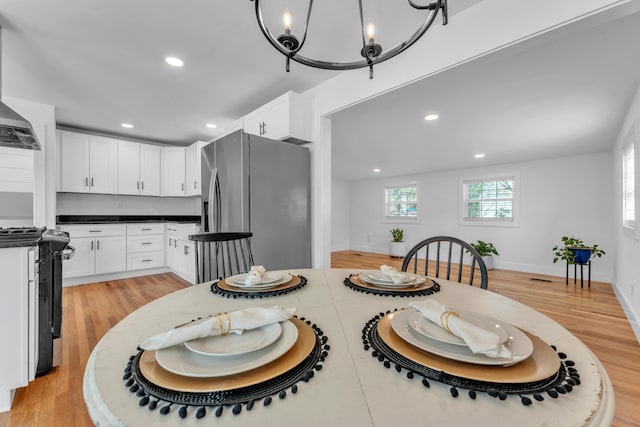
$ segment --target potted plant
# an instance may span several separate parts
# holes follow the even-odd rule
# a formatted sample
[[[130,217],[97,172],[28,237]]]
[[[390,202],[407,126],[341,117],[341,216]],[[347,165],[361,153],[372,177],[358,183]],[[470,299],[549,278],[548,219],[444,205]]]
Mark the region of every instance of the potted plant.
[[[403,258],[406,254],[406,245],[403,239],[404,235],[404,231],[399,228],[395,228],[390,230],[392,236],[392,240],[390,243],[390,256],[393,257]]]
[[[490,242],[486,242],[479,240],[475,243],[469,244],[479,253],[483,260],[488,270],[494,269],[494,262],[493,255],[500,255],[494,245]]]
[[[555,263],[559,260],[565,260],[569,264],[587,264],[592,257],[601,257],[606,252],[599,248],[597,244],[589,246],[585,244],[581,239],[574,237],[562,236],[562,245],[557,245],[553,247],[554,256],[553,261]]]

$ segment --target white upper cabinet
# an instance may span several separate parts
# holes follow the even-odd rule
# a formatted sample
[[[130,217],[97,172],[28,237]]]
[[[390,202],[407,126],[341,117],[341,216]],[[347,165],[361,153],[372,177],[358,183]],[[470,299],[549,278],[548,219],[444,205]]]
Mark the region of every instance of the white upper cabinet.
[[[186,196],[197,196],[201,195],[200,181],[201,175],[201,148],[208,143],[202,141],[197,141],[186,148],[185,154],[186,158],[185,164]]]
[[[184,147],[162,147],[162,175],[161,196],[185,196],[186,192],[185,177],[185,161],[186,151]]]
[[[67,192],[85,192],[115,194],[117,190],[118,178],[117,174],[118,148],[116,139],[65,131],[60,131],[59,147],[60,151],[59,162],[60,184],[60,191]]]
[[[161,158],[161,148],[157,146],[127,141],[118,141],[118,194],[160,196]]]
[[[244,131],[248,133],[278,140],[284,140],[295,143],[299,143],[310,142],[312,138],[312,105],[311,100],[290,91],[245,116],[243,124]]]

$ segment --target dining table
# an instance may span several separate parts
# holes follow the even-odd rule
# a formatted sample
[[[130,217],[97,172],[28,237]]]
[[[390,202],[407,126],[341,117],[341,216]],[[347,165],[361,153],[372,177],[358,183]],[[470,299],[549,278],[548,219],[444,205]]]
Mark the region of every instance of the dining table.
[[[358,279],[363,269],[285,269],[278,273],[291,276],[297,285],[280,292],[236,292],[228,279],[195,285],[154,300],[128,315],[105,334],[92,351],[84,372],[83,395],[92,421],[98,426],[194,426],[214,424],[225,426],[438,426],[611,426],[616,411],[612,384],[603,366],[591,350],[566,328],[542,313],[512,299],[487,290],[439,278],[428,278],[428,291],[402,290],[368,285]],[[195,320],[250,307],[277,307],[295,308],[296,346],[305,341],[304,355],[272,375],[269,369],[280,360],[236,374],[233,355],[223,357],[227,367],[210,383],[205,374],[185,378],[186,389],[172,385],[180,382],[180,368],[167,374],[158,363],[158,355],[139,347],[147,338]],[[529,337],[531,356],[515,364],[471,360],[459,360],[451,346],[433,342],[433,348],[416,348],[411,341],[424,339],[409,327],[410,304],[433,299],[459,313],[469,313],[497,321],[512,339],[514,335]],[[211,393],[191,388],[191,384],[213,384]]]

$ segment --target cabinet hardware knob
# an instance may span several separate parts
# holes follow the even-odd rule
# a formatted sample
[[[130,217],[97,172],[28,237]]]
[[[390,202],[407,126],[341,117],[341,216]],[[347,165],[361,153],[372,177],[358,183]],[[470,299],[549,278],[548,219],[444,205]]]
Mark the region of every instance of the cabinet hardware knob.
[[[90,250],[93,250],[94,248],[94,241],[92,240],[90,244]]]
[[[85,185],[83,186],[87,187],[89,186],[88,177],[85,177]]]
[[[97,240],[96,243],[96,250],[97,250],[101,249],[98,247],[100,246],[99,244],[99,240]]]
[[[137,181],[137,188],[139,191],[140,187],[140,181]]]
[[[149,242],[142,242],[141,245],[150,245],[153,243]]]
[[[144,181],[142,181],[141,184],[141,189],[144,190]]]
[[[94,187],[94,179],[92,176],[91,181],[91,187]]]
[[[183,191],[185,190],[185,186],[183,182],[181,185],[182,192]]]

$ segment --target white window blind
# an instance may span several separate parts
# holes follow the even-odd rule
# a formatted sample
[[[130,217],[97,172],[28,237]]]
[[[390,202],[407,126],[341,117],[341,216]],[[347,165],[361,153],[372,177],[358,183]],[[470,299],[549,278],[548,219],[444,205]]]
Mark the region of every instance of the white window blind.
[[[635,228],[635,182],[634,159],[634,142],[632,137],[631,140],[623,152],[622,160],[623,190],[623,225],[630,228]]]
[[[385,187],[385,217],[388,218],[413,219],[417,219],[417,201],[418,203],[417,189],[417,185],[406,185],[402,186]]]
[[[464,221],[480,221],[503,222],[511,222],[514,218],[514,201],[515,193],[514,189],[515,177],[511,176],[509,177],[474,179],[463,181],[463,217]]]

